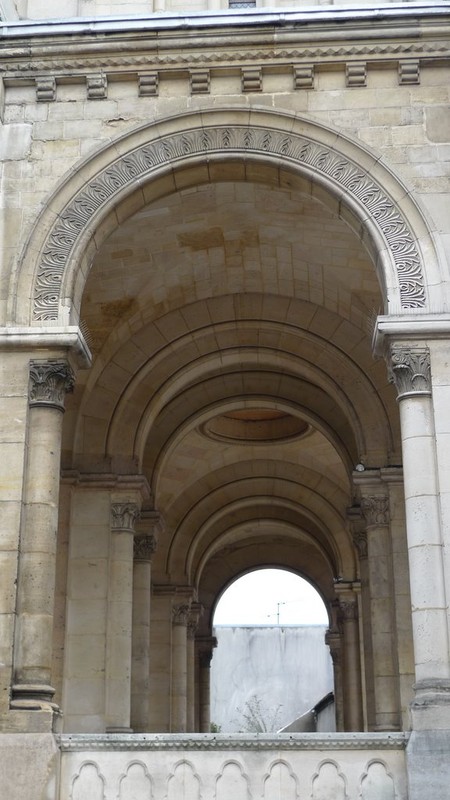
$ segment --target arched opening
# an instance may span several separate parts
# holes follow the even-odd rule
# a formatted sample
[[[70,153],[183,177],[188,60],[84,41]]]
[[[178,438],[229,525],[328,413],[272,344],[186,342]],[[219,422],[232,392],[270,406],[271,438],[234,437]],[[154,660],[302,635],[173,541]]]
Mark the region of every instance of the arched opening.
[[[318,592],[307,580],[288,570],[266,568],[252,571],[236,579],[220,597],[214,612],[213,633],[217,640],[211,666],[211,729],[226,732],[269,733],[286,728],[291,731],[335,730],[332,660],[324,638],[330,622],[324,602]]]
[[[54,634],[64,640],[64,660],[57,663],[58,692],[64,701],[66,730],[93,729],[169,732],[210,731],[210,665],[213,648],[213,614],[216,600],[235,577],[257,567],[280,565],[312,580],[331,614],[327,642],[333,658],[337,729],[359,730],[381,724],[397,727],[407,705],[407,679],[399,681],[396,596],[405,594],[388,564],[392,541],[384,531],[385,549],[368,566],[361,493],[402,491],[396,471],[401,459],[398,411],[393,388],[387,384],[384,363],[373,361],[368,321],[373,309],[386,305],[388,283],[399,303],[406,302],[394,256],[387,245],[372,263],[383,233],[378,220],[357,218],[364,201],[355,197],[355,186],[341,197],[333,193],[344,174],[334,173],[321,143],[319,163],[286,152],[286,164],[273,149],[248,152],[240,128],[232,154],[223,152],[223,127],[211,127],[217,145],[206,163],[203,150],[190,162],[183,149],[175,154],[169,177],[165,145],[145,145],[144,131],[137,133],[132,161],[120,159],[121,191],[103,153],[98,175],[112,184],[97,196],[97,182],[88,190],[103,201],[92,211],[104,220],[77,269],[65,273],[59,289],[73,298],[71,313],[81,315],[89,330],[94,364],[68,400],[63,432],[63,469],[67,507],[59,556],[72,590],[59,617],[65,621]],[[110,517],[131,502],[137,509],[134,579],[129,538],[122,542]],[[132,607],[128,662],[120,670],[114,660],[124,647],[120,620]],[[130,196],[129,166],[139,162],[144,183]],[[95,698],[88,721],[76,697],[81,687]],[[163,146],[153,180],[141,159]],[[97,629],[89,633],[80,623],[86,608],[96,609]],[[77,235],[65,256],[70,262],[84,238]],[[115,580],[124,566],[123,547],[127,554],[128,582]],[[93,661],[92,674],[79,654],[87,648]],[[393,653],[387,666],[376,661],[380,652]],[[406,653],[402,670],[408,675],[410,656]],[[388,596],[384,616],[375,611]],[[403,520],[398,520],[397,536],[403,535]],[[69,223],[79,195],[70,204]],[[405,555],[404,542],[398,543],[401,560]]]

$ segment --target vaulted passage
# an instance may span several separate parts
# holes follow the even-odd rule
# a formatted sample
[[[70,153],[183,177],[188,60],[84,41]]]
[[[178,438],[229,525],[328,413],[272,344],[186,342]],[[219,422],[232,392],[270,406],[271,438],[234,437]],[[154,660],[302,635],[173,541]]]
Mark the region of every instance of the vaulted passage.
[[[0,0],[0,759],[5,796],[54,800],[153,800],[345,798],[415,800],[448,796],[450,736],[450,535],[450,343],[448,64],[449,0],[374,4],[284,7],[226,9],[227,0],[190,0],[181,12],[176,0],[66,0],[58,7],[42,0]],[[221,596],[239,577],[270,567],[304,577],[323,599],[327,621],[313,643],[325,653],[327,681],[304,701],[312,713],[293,730],[268,734],[211,732],[211,663],[217,650],[213,616]],[[318,678],[317,660],[290,646],[286,674],[307,685]],[[243,713],[257,715],[266,695],[247,690]],[[268,655],[273,664],[288,646],[279,634]]]
[[[405,594],[391,567],[388,512],[384,514],[376,535],[387,540],[380,554],[367,542],[361,498],[376,496],[387,510],[390,496],[401,499],[399,422],[394,389],[387,384],[384,362],[372,360],[369,322],[383,300],[373,264],[359,236],[333,209],[332,197],[323,192],[321,202],[301,182],[281,185],[269,161],[250,179],[232,179],[241,171],[238,162],[218,180],[195,184],[192,173],[187,188],[167,192],[125,218],[101,244],[91,266],[82,295],[81,316],[95,361],[68,400],[63,433],[62,518],[71,529],[61,535],[60,564],[67,563],[68,597],[61,590],[59,620],[68,619],[53,635],[65,643],[65,659],[56,665],[58,692],[64,699],[66,731],[210,731],[209,667],[214,645],[212,626],[214,606],[226,586],[244,571],[266,566],[286,567],[308,578],[326,601],[330,625],[325,639],[333,657],[337,729],[400,728],[410,695],[401,689],[401,672],[412,672],[411,652],[404,651],[397,629],[398,601]],[[404,524],[398,519],[402,582],[405,576]],[[89,710],[80,705],[79,693],[89,698]]]

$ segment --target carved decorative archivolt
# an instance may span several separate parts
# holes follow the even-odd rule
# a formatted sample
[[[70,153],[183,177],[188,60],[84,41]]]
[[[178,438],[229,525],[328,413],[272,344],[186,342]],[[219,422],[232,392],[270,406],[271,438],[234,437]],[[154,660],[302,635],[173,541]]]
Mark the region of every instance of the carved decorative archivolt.
[[[41,321],[57,319],[63,275],[72,252],[95,216],[110,203],[118,193],[135,187],[138,181],[152,176],[165,167],[173,166],[189,158],[224,153],[249,154],[278,157],[288,164],[307,167],[308,171],[327,178],[359,205],[363,207],[384,238],[397,272],[401,305],[404,309],[424,307],[426,302],[421,260],[411,231],[397,207],[380,186],[358,165],[334,150],[317,143],[304,136],[264,127],[237,126],[214,126],[173,133],[148,143],[121,157],[104,169],[78,192],[59,217],[47,239],[38,269],[34,295],[34,318]]]

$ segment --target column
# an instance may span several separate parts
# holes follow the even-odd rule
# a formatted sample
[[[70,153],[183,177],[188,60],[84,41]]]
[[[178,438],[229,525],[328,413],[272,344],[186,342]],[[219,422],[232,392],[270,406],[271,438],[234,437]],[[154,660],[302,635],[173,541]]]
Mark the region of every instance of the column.
[[[195,732],[196,704],[196,676],[195,653],[195,639],[198,628],[199,619],[203,611],[202,605],[198,603],[192,603],[190,609],[187,627],[187,732]]]
[[[346,731],[361,731],[363,727],[361,681],[361,672],[359,638],[358,607],[358,596],[354,589],[360,590],[359,584],[351,583],[336,584],[336,592],[338,596],[340,621],[343,634],[343,677],[344,699],[344,722]]]
[[[131,725],[134,732],[148,732],[149,720],[149,677],[150,655],[150,614],[151,592],[151,560],[157,546],[157,537],[153,534],[141,535],[134,537],[133,583],[132,636],[131,704]]]
[[[410,726],[410,707],[414,696],[413,687],[415,678],[414,673],[414,653],[411,614],[411,602],[405,512],[405,506],[403,480],[403,470],[399,467],[392,467],[379,470],[389,493],[390,523],[390,532],[392,557],[393,586],[395,602],[395,617],[399,681],[399,695],[401,719],[401,727],[406,731]]]
[[[366,521],[370,602],[374,699],[374,730],[399,730],[400,724],[398,665],[392,557],[389,522],[389,498],[377,475],[367,475],[359,481],[361,494],[361,508]]]
[[[334,681],[335,710],[336,718],[336,731],[345,731],[344,712],[344,703],[342,673],[342,635],[334,625],[333,628],[327,631],[325,635],[325,642],[329,647],[333,665]]]
[[[360,506],[353,506],[347,510],[349,526],[355,548],[359,558],[359,567],[358,571],[360,580],[359,611],[359,629],[361,676],[361,684],[363,701],[362,705],[363,715],[363,730],[372,730],[374,726],[374,698],[373,675],[372,640],[370,608],[370,595],[366,523],[363,517]]]
[[[210,709],[210,667],[213,654],[213,650],[217,645],[217,639],[214,637],[202,637],[198,642],[199,681],[199,731],[202,733],[209,733],[211,728]]]
[[[133,579],[133,542],[135,522],[139,515],[139,506],[134,502],[113,502],[111,506],[111,540],[109,566],[106,653],[106,677],[105,722],[107,732],[130,732],[131,678],[132,611]]]
[[[172,673],[171,696],[171,732],[186,732],[187,718],[187,626],[189,618],[190,608],[189,603],[181,603],[172,607]]]
[[[23,520],[21,531],[19,573],[17,595],[17,615],[14,662],[14,681],[11,704],[13,708],[38,708],[50,705],[54,692],[51,682],[53,615],[54,603],[56,542],[60,477],[61,437],[65,394],[73,389],[74,375],[67,360],[50,360],[44,361],[31,361],[30,368],[28,433],[28,455],[25,478]]]
[[[430,356],[428,347],[406,342],[391,345],[390,354],[392,379],[398,392],[402,440],[405,499],[415,665],[415,700],[412,705],[413,727],[440,727],[438,717],[448,705],[450,686],[449,646],[443,563],[443,547],[440,523],[439,489],[437,473],[435,434],[431,390]]]

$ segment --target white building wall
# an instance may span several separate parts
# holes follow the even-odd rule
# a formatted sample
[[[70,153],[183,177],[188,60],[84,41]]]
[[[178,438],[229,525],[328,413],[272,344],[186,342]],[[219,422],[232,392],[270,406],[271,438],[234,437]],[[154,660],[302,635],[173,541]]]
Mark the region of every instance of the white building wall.
[[[247,731],[243,714],[261,711],[268,731],[277,730],[287,725],[316,704],[324,695],[333,690],[333,676],[331,659],[328,648],[324,642],[326,626],[311,626],[247,627],[217,626],[214,633],[219,642],[211,663],[211,720],[225,732]]]

